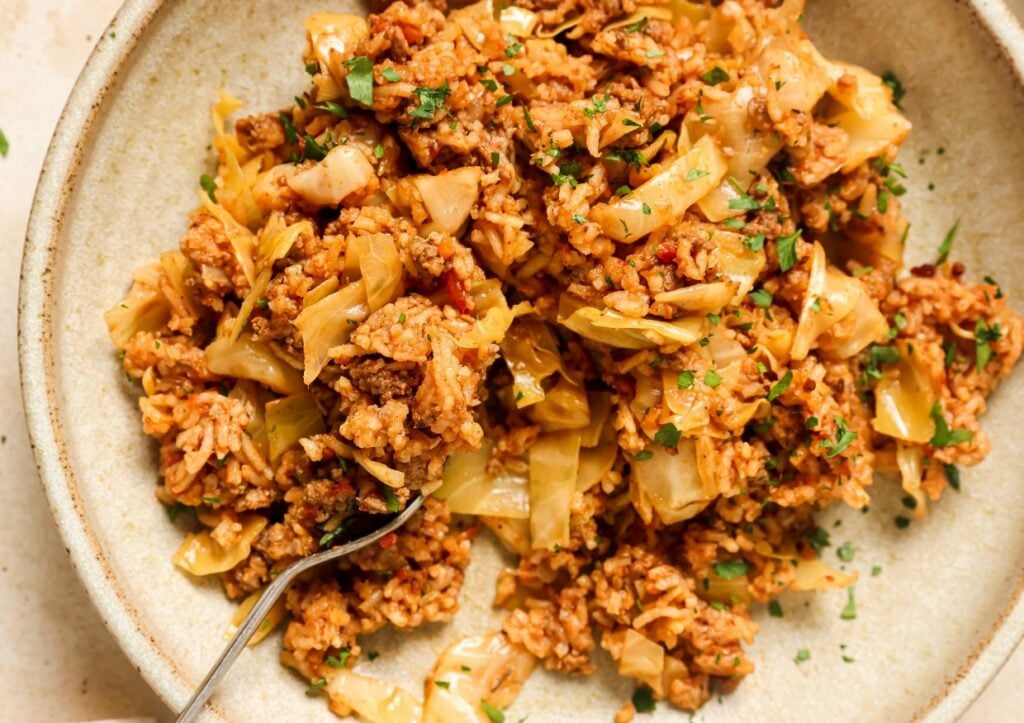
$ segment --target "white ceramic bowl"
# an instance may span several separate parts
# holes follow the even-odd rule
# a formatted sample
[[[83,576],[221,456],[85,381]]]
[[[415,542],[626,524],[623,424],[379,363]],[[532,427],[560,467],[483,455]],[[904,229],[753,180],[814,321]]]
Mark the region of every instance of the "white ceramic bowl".
[[[314,9],[358,10],[358,3],[183,0],[130,0],[116,18],[80,78],[56,132],[36,196],[22,273],[20,335],[24,398],[38,466],[61,533],[91,598],[130,659],[173,709],[180,708],[223,644],[222,633],[232,610],[215,583],[200,584],[176,571],[168,560],[181,538],[153,497],[157,474],[155,446],[139,430],[135,390],[125,384],[100,315],[122,296],[133,268],[176,244],[194,204],[196,179],[209,165],[210,103],[224,85],[257,110],[282,107],[306,81],[299,55],[304,36],[300,20]],[[948,493],[926,522],[897,531],[898,491],[878,484],[869,515],[833,509],[825,519],[844,518],[832,538],[857,544],[859,616],[841,622],[842,592],[786,598],[784,620],[767,620],[751,652],[759,669],[737,692],[701,710],[698,720],[953,720],[997,671],[1024,633],[1024,485],[1019,484],[1020,429],[1024,428],[1024,370],[998,390],[984,423],[995,448],[984,464],[965,473],[962,494]],[[945,229],[960,217],[962,234],[954,253],[976,278],[993,273],[1024,312],[1024,204],[1024,90],[1024,34],[1000,0],[833,0],[808,3],[809,29],[826,54],[899,74],[909,91],[904,105],[917,128],[901,157],[910,174],[911,262],[931,259]],[[415,690],[438,650],[455,634],[488,629],[499,619],[488,604],[502,556],[485,540],[478,544],[457,621],[405,634],[380,635],[370,644],[383,652],[376,662],[361,664]],[[323,701],[305,697],[303,684],[277,664],[278,641],[271,639],[243,656],[214,700],[214,716],[233,721],[331,720]],[[535,673],[509,715],[539,721],[608,720],[632,688],[604,665],[592,680]],[[809,648],[812,660],[797,667],[791,660],[797,648]],[[883,566],[879,577],[866,574],[872,565]],[[661,706],[659,715],[684,719]]]

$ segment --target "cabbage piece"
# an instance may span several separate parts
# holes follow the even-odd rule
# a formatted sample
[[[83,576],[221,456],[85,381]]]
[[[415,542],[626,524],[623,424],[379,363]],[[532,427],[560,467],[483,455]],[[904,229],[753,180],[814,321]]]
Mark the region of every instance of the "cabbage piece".
[[[816,339],[852,311],[856,303],[857,295],[863,291],[859,281],[829,267],[824,250],[820,243],[815,242],[806,292],[802,304],[801,312],[790,355],[793,360],[805,359]]]
[[[773,122],[778,123],[784,121],[794,111],[808,113],[813,109],[833,84],[830,69],[809,40],[792,41],[776,39],[763,50],[756,64],[766,84],[766,108]]]
[[[496,477],[487,472],[487,467],[493,452],[494,442],[484,437],[478,450],[451,455],[446,461],[442,475],[443,485],[433,494],[438,498],[446,500],[452,512],[463,514],[486,515],[496,517],[524,519],[529,518],[529,502],[528,479],[524,474],[504,473]]]
[[[695,146],[715,140],[722,149],[728,149],[727,155],[721,157],[721,171],[697,201],[700,210],[711,221],[716,222],[745,213],[742,209],[729,208],[730,201],[740,198],[740,191],[746,192],[755,179],[782,147],[782,140],[762,131],[755,132],[748,113],[748,109],[758,93],[746,82],[730,93],[716,88],[705,88],[702,101],[703,117],[693,112],[684,121],[685,132],[680,141],[688,136],[700,139]]]
[[[885,154],[891,146],[901,144],[906,138],[912,125],[896,108],[891,99],[891,91],[879,77],[862,68],[850,65],[836,64],[846,74],[842,81],[834,84],[830,92],[837,102],[837,106],[826,121],[829,125],[841,128],[847,132],[849,139],[842,168],[843,173],[849,172],[870,159]],[[850,77],[855,79],[854,83],[848,83]]]
[[[482,50],[487,39],[487,29],[493,28],[494,20],[494,10],[492,0],[479,0],[481,1],[451,10],[448,15],[449,19],[460,29],[465,37],[476,50]]]
[[[661,374],[662,388],[661,403],[663,407],[660,422],[663,424],[671,422],[684,436],[693,436],[703,433],[709,425],[710,418],[708,397],[697,384],[685,389],[679,388],[677,373],[670,369],[663,369]]]
[[[921,444],[928,443],[934,435],[936,425],[930,414],[937,397],[935,389],[925,366],[914,352],[912,343],[906,340],[898,340],[892,345],[900,355],[900,361],[885,372],[875,389],[875,416],[871,422],[875,431],[900,440]]]
[[[304,309],[293,322],[302,335],[304,352],[304,382],[308,385],[314,381],[328,362],[328,350],[347,342],[356,326],[369,316],[365,287],[361,280],[351,283]]]
[[[301,393],[281,398],[266,404],[265,415],[271,462],[278,459],[285,451],[297,443],[300,439],[327,432],[316,398],[307,392]]]
[[[502,8],[499,14],[499,21],[504,32],[517,37],[526,37],[530,36],[539,23],[539,18],[535,12],[514,5]]]
[[[507,550],[525,558],[530,552],[530,524],[528,519],[524,519],[504,517],[495,517],[483,516],[482,520],[504,546]]]
[[[272,606],[255,632],[249,640],[246,646],[254,646],[269,635],[283,619],[286,613],[285,599],[281,597]],[[236,610],[229,625],[224,632],[224,639],[229,640],[233,638],[256,603],[262,595],[263,591],[257,591],[246,597]]]
[[[671,21],[673,18],[673,12],[671,8],[665,6],[643,5],[639,5],[634,12],[608,24],[601,29],[601,32],[605,32],[628,26],[641,21],[645,18],[649,20],[653,19]]]
[[[716,602],[731,605],[738,603],[746,604],[750,602],[749,582],[746,574],[736,576],[727,580],[712,572],[704,584],[697,586],[695,591],[700,598],[709,602]]]
[[[259,515],[248,514],[239,516],[238,522],[242,525],[234,544],[227,548],[221,546],[206,529],[198,533],[189,533],[184,541],[172,557],[172,562],[178,567],[194,575],[201,576],[225,572],[233,568],[249,556],[252,543],[267,525],[267,519]]]
[[[204,351],[208,369],[217,375],[253,380],[284,394],[297,394],[305,389],[299,373],[284,361],[267,345],[247,338],[241,338],[233,342],[227,338],[222,337],[214,340]]]
[[[165,297],[159,290],[161,271],[159,264],[153,263],[135,270],[132,287],[121,302],[107,311],[104,316],[110,338],[119,349],[123,349],[138,332],[145,331],[154,333],[165,327],[170,318],[170,311]]]
[[[848,315],[830,329],[825,336],[819,339],[819,346],[828,356],[844,359],[853,357],[871,344],[881,342],[886,338],[889,327],[886,319],[878,307],[877,303],[867,292],[861,283],[857,282],[858,291],[853,309]]]
[[[387,681],[355,673],[346,668],[330,669],[324,669],[327,680],[326,692],[331,701],[332,709],[353,710],[365,723],[415,723],[422,720],[422,705],[414,696],[398,686]]]
[[[585,448],[595,447],[604,437],[606,424],[611,412],[611,393],[603,391],[587,391],[587,398],[590,418],[587,428],[583,430],[581,437],[581,446]]]
[[[240,400],[249,405],[252,411],[251,419],[245,430],[254,444],[264,456],[269,455],[270,443],[269,443],[265,412],[265,404],[275,399],[272,394],[261,388],[258,384],[246,379],[239,379],[229,393],[229,397]]]
[[[615,439],[615,434],[611,424],[605,424],[601,442],[591,447],[581,449],[576,484],[577,491],[584,492],[598,484],[613,467],[618,456],[619,449]]]
[[[470,291],[478,316],[472,330],[455,338],[456,345],[462,348],[483,348],[490,344],[502,341],[513,321],[514,317],[501,290],[501,283],[495,279],[489,279],[475,285]]]
[[[510,642],[502,631],[468,637],[455,641],[443,651],[425,685],[426,693],[423,711],[423,723],[450,723],[464,721],[478,721],[486,723],[492,719],[482,710],[481,701],[485,701],[494,708],[503,709],[512,703],[536,665],[537,659],[520,646]]]
[[[556,545],[567,546],[569,542],[569,529],[570,511],[579,468],[580,434],[577,430],[542,434],[529,450],[529,477],[530,526],[533,549],[551,549]]]
[[[795,577],[789,588],[795,591],[810,591],[846,587],[853,584],[857,581],[857,575],[844,573],[833,568],[818,558],[807,560],[796,556],[782,559],[788,559],[796,563],[794,570]]]
[[[184,317],[188,316],[195,317],[199,315],[196,302],[191,291],[187,285],[185,278],[190,268],[190,262],[181,252],[173,251],[160,254],[160,266],[167,284],[162,284],[160,288],[173,311],[180,316]]]
[[[514,320],[500,343],[503,358],[513,377],[513,392],[516,406],[521,409],[541,401],[545,394],[542,382],[563,367],[557,343],[549,326],[542,320],[531,318],[519,318]]]
[[[638,680],[654,690],[656,694],[662,694],[662,675],[665,665],[665,651],[662,645],[653,641],[631,628],[627,628],[623,634],[621,654],[618,660],[618,670],[621,675]]]
[[[312,305],[338,290],[340,287],[340,283],[338,277],[330,277],[307,292],[303,298],[302,303],[303,310]]]
[[[256,275],[254,255],[257,244],[257,238],[247,227],[241,224],[219,204],[214,203],[204,191],[199,197],[202,207],[221,222],[234,254],[250,286],[254,283]]]
[[[730,303],[735,295],[737,284],[733,282],[720,281],[720,282],[703,283],[679,288],[656,294],[654,299],[657,303],[669,303],[688,311],[717,311]]]
[[[737,304],[751,291],[766,264],[766,256],[763,250],[753,251],[744,244],[745,236],[737,233],[717,230],[714,237],[718,247],[718,261],[716,268],[723,277],[737,286],[731,303]]]
[[[312,15],[305,20],[307,35],[307,46],[303,57],[307,65],[315,62],[321,71],[326,72],[340,84],[349,71],[344,67],[344,62],[353,58],[356,50],[369,36],[369,25],[364,17],[352,14],[329,13],[325,12]]]
[[[373,234],[361,238],[361,246],[358,263],[362,280],[366,287],[366,294],[370,311],[375,311],[401,295],[402,289],[403,266],[395,244],[391,236],[387,234]]]
[[[357,450],[353,450],[352,455],[356,462],[367,472],[379,481],[393,488],[399,488],[405,486],[405,473],[394,469],[381,462],[372,459],[364,452]]]
[[[312,206],[322,207],[337,206],[351,193],[364,189],[375,176],[374,168],[363,152],[351,145],[338,145],[331,149],[322,160],[311,166],[286,177],[286,182],[290,188]]]
[[[253,191],[261,169],[262,161],[260,157],[253,158],[243,166],[240,161],[248,154],[241,146],[234,134],[226,132],[225,124],[228,117],[242,106],[242,102],[221,89],[219,98],[212,108],[212,117],[216,136],[213,141],[213,146],[217,151],[222,164],[221,175],[221,185],[215,192],[216,200],[226,212],[241,225],[249,229],[257,229],[263,224],[263,209],[256,203]],[[209,197],[203,192],[200,197]]]
[[[839,61],[830,61],[835,73],[834,80],[829,89],[829,95],[847,109],[853,111],[862,118],[872,118],[884,115],[894,110],[892,90],[879,76],[862,67]]]
[[[706,20],[709,16],[709,8],[702,2],[698,2],[695,0],[670,0],[667,4],[672,13],[673,20],[677,21],[685,17],[694,27],[699,21]]]
[[[414,176],[412,180],[420,194],[432,222],[423,230],[427,232],[435,230],[455,235],[466,221],[479,194],[479,186],[482,170],[477,166],[469,166],[453,170]]]
[[[645,493],[664,524],[668,525],[692,518],[701,512],[714,497],[714,493],[702,480],[698,470],[694,442],[690,439],[682,439],[675,454],[657,443],[647,450],[651,452],[651,458],[636,461],[632,466],[633,480]]]
[[[582,430],[588,428],[590,423],[590,411],[586,391],[583,387],[560,377],[556,384],[547,391],[543,399],[529,408],[527,413],[531,420],[540,425],[542,430],[546,432],[577,429]]]
[[[914,515],[919,518],[924,517],[927,511],[927,499],[921,487],[923,475],[923,448],[918,445],[909,444],[902,441],[897,441],[896,457],[903,490],[915,500]]]
[[[633,243],[655,230],[675,222],[682,217],[686,210],[720,183],[727,171],[726,160],[711,138],[705,136],[694,147],[627,195],[593,207],[590,212],[590,219],[600,224],[605,234],[617,241]]]
[[[582,14],[572,18],[568,19],[553,28],[547,29],[539,29],[535,30],[534,35],[539,38],[544,39],[552,38],[578,25],[582,20]]]
[[[702,317],[687,317],[670,322],[656,319],[627,317],[613,310],[588,306],[566,294],[562,294],[559,305],[558,322],[583,337],[593,341],[604,343],[617,348],[634,349],[646,349],[664,346],[692,344],[701,338],[703,321]]]

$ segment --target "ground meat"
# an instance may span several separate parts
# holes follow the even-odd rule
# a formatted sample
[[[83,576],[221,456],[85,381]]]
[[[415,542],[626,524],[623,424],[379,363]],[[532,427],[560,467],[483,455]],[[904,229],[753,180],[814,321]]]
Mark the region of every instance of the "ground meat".
[[[285,144],[286,140],[285,130],[277,114],[270,113],[260,115],[248,116],[238,120],[235,125],[236,135],[243,148],[253,154],[273,150]]]

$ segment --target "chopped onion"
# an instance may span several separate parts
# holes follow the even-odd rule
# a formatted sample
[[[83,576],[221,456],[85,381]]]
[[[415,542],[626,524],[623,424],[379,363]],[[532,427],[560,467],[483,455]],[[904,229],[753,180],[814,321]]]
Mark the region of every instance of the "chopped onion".
[[[852,311],[855,305],[857,295],[861,287],[858,281],[834,269],[829,268],[823,247],[815,241],[807,287],[801,309],[800,317],[790,353],[791,359],[800,360],[805,359],[816,339]]]
[[[297,444],[300,439],[327,432],[316,398],[307,392],[296,394],[278,399],[267,404],[265,414],[270,457],[272,461],[278,459],[284,451]]]
[[[227,548],[221,546],[206,529],[198,533],[189,533],[184,541],[172,557],[172,562],[180,568],[194,575],[203,576],[225,572],[233,568],[247,558],[251,551],[251,544],[267,525],[267,519],[259,515],[250,514],[240,516],[238,521],[242,529],[237,533],[235,544]]]
[[[670,322],[656,319],[627,317],[613,310],[586,306],[564,293],[560,298],[558,322],[585,338],[619,348],[632,349],[645,349],[663,346],[692,344],[702,337],[703,318],[699,317],[689,317]]]
[[[453,170],[414,176],[412,180],[419,192],[431,220],[428,230],[436,230],[455,235],[466,221],[479,194],[479,185],[483,170],[478,166],[469,166]]]
[[[426,692],[422,723],[452,723],[488,720],[481,707],[481,700],[498,709],[505,708],[512,703],[536,665],[537,659],[520,646],[510,642],[502,631],[464,638],[451,644],[443,651],[425,685]]]
[[[487,469],[493,450],[494,442],[485,437],[476,451],[453,454],[446,461],[442,475],[443,485],[433,494],[438,498],[446,500],[451,511],[456,513],[524,519],[529,518],[529,502],[528,477],[518,474],[504,473],[496,477],[488,474]]]
[[[338,145],[331,149],[324,158],[313,166],[286,177],[286,182],[290,188],[312,206],[323,207],[337,206],[350,194],[366,187],[375,175],[374,168],[364,153],[354,146],[348,145]]]
[[[353,710],[365,723],[410,723],[422,720],[422,705],[414,696],[398,686],[387,681],[355,673],[346,668],[332,669],[324,676],[328,678],[326,690],[333,707],[338,706],[344,711]]]
[[[229,339],[221,337],[213,341],[204,351],[208,369],[217,375],[253,380],[284,394],[297,394],[305,389],[299,373],[285,362],[267,345],[247,338],[241,338],[233,342]]]
[[[353,450],[352,455],[356,462],[367,472],[376,479],[392,488],[399,488],[405,486],[405,474],[369,457],[365,452],[358,450]]]
[[[914,352],[912,342],[900,339],[893,344],[900,356],[900,362],[886,372],[875,388],[875,416],[871,422],[875,431],[900,440],[921,444],[929,442],[934,435],[935,427],[931,412],[936,399],[936,393],[925,366]]]
[[[721,182],[727,171],[725,158],[710,137],[705,137],[696,143],[693,148],[627,195],[593,207],[590,213],[590,219],[600,224],[605,234],[617,241],[633,243],[655,230],[675,222],[682,217],[686,210]],[[698,172],[705,174],[698,177],[693,176]]]
[[[569,529],[570,511],[579,469],[580,431],[563,431],[540,435],[529,451],[529,472],[530,526],[533,549],[551,549],[556,545],[567,546],[569,542]]]
[[[247,646],[254,646],[269,635],[283,619],[287,612],[284,598],[280,597],[270,609],[260,625],[247,643]],[[236,610],[223,636],[226,641],[233,638],[255,604],[262,595],[263,591],[257,591],[246,597]]]
[[[306,308],[299,314],[293,322],[302,335],[304,351],[304,382],[309,385],[318,377],[328,360],[328,351],[332,348],[346,343],[355,327],[369,316],[364,283],[360,280],[349,284]]]
[[[692,439],[682,439],[678,447],[678,453],[674,454],[657,443],[649,449],[652,457],[633,463],[632,468],[633,480],[643,489],[664,524],[668,525],[692,518],[701,512],[714,497],[705,486],[698,471],[694,443]]]
[[[560,377],[555,386],[548,390],[543,399],[529,408],[528,415],[532,421],[540,425],[542,430],[546,432],[577,429],[581,430],[589,428],[590,414],[586,391],[583,387]]]

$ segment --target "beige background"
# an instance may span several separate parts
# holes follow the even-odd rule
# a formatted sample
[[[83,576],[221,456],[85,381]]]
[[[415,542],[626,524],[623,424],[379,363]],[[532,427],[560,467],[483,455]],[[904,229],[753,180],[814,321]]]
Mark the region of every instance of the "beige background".
[[[0,0],[0,126],[12,146],[6,159],[0,159],[0,632],[0,721],[69,721],[148,716],[166,719],[169,715],[117,648],[92,608],[72,571],[51,520],[34,468],[21,408],[16,352],[16,317],[18,272],[24,233],[34,187],[54,125],[79,70],[121,0]],[[962,721],[966,723],[1024,720],[1024,650],[1020,650]],[[1024,14],[1024,0],[1008,0],[1018,15]]]

